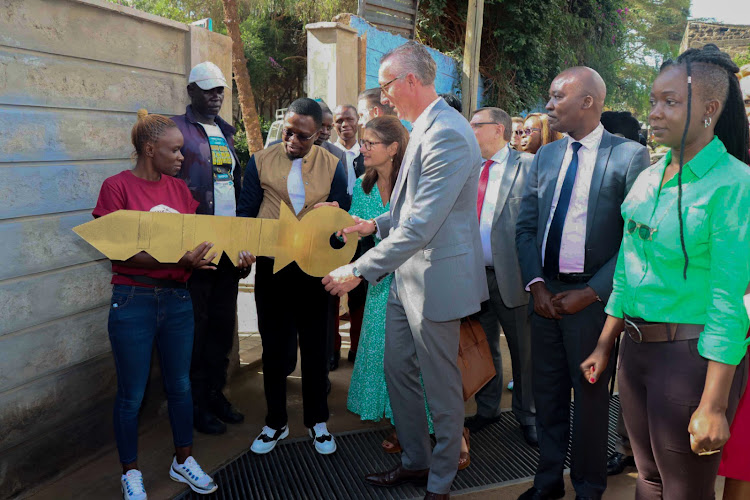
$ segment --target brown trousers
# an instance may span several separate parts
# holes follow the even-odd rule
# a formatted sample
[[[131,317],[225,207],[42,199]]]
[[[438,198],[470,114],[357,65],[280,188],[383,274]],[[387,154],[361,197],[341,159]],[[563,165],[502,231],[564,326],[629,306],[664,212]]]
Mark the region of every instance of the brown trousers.
[[[698,339],[672,342],[634,343],[626,333],[621,344],[619,364],[619,386],[623,415],[639,475],[636,487],[636,500],[708,500],[716,498],[714,490],[721,454],[699,456],[691,451],[688,427],[692,415],[699,405],[705,383],[708,361],[697,352]],[[747,355],[738,366],[732,384],[726,418],[731,423],[749,376]]]

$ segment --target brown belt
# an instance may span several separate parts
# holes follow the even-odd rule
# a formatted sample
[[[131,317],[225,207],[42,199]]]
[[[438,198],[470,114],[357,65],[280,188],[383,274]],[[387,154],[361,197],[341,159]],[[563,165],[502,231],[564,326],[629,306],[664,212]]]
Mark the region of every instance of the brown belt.
[[[624,329],[634,343],[667,342],[690,340],[699,338],[704,329],[704,325],[692,324],[666,323],[658,323],[646,322],[626,315]]]

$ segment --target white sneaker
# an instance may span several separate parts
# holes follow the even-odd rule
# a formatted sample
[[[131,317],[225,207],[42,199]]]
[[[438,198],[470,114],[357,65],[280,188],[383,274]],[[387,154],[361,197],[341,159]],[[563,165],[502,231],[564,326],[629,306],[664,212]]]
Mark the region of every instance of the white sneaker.
[[[336,443],[334,438],[327,429],[326,423],[318,423],[311,429],[309,429],[310,436],[313,438],[316,451],[321,454],[326,455],[334,453],[337,448]]]
[[[276,430],[266,426],[264,426],[261,432],[252,443],[251,448],[252,451],[257,454],[265,454],[273,450],[279,440],[286,438],[289,434],[289,430],[288,425],[286,425],[280,429]]]
[[[123,496],[123,500],[147,500],[147,495],[145,489],[141,472],[135,469],[131,469],[125,474],[121,476],[121,488]]]
[[[175,457],[172,463],[169,474],[174,481],[185,483],[195,492],[199,494],[209,494],[217,490],[218,487],[211,477],[205,473],[192,456],[189,456],[183,464],[178,464]]]

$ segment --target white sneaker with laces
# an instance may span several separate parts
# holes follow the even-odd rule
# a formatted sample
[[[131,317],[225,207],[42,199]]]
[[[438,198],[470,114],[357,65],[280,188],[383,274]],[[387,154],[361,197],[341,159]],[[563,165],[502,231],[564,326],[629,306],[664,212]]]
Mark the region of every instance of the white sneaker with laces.
[[[313,428],[309,430],[310,435],[313,439],[316,451],[321,454],[326,455],[334,453],[337,448],[336,443],[334,438],[327,429],[326,423],[317,423]]]
[[[147,495],[145,489],[141,472],[135,469],[131,469],[125,474],[121,476],[121,488],[123,496],[123,500],[147,500]]]
[[[289,434],[289,430],[288,425],[286,425],[278,430],[265,426],[263,428],[261,432],[252,443],[250,450],[257,454],[266,454],[273,450],[279,440],[286,438]]]
[[[175,456],[172,463],[169,474],[171,479],[175,481],[185,483],[195,492],[199,494],[209,494],[219,489],[212,477],[205,473],[192,456],[189,456],[183,464],[178,464]]]

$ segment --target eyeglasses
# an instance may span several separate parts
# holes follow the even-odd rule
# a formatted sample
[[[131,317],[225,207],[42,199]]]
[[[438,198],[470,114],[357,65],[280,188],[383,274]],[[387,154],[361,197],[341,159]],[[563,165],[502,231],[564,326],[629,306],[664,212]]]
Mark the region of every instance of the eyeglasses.
[[[295,135],[299,141],[304,142],[308,141],[314,138],[317,134],[317,132],[309,136],[304,136],[299,133],[286,128],[282,129],[282,135],[285,141],[291,140]]]
[[[532,135],[533,132],[539,132],[542,130],[539,128],[527,128],[522,131],[525,135]]]
[[[409,73],[405,73],[396,77],[384,84],[379,86],[380,90],[385,93],[387,94],[388,92],[387,88],[394,82],[399,79],[404,77]]]
[[[513,133],[514,135],[521,136],[524,134],[524,130],[522,129],[516,129]]]
[[[373,141],[363,140],[361,143],[362,147],[368,151],[370,151],[371,150],[373,145],[380,144],[384,144],[384,142]]]
[[[476,129],[482,126],[487,125],[498,125],[498,123],[496,122],[471,122],[470,125],[472,129]]]
[[[645,224],[639,223],[632,219],[628,219],[627,230],[628,234],[633,234],[637,231],[640,238],[645,241],[652,241],[652,236],[657,230]]]

